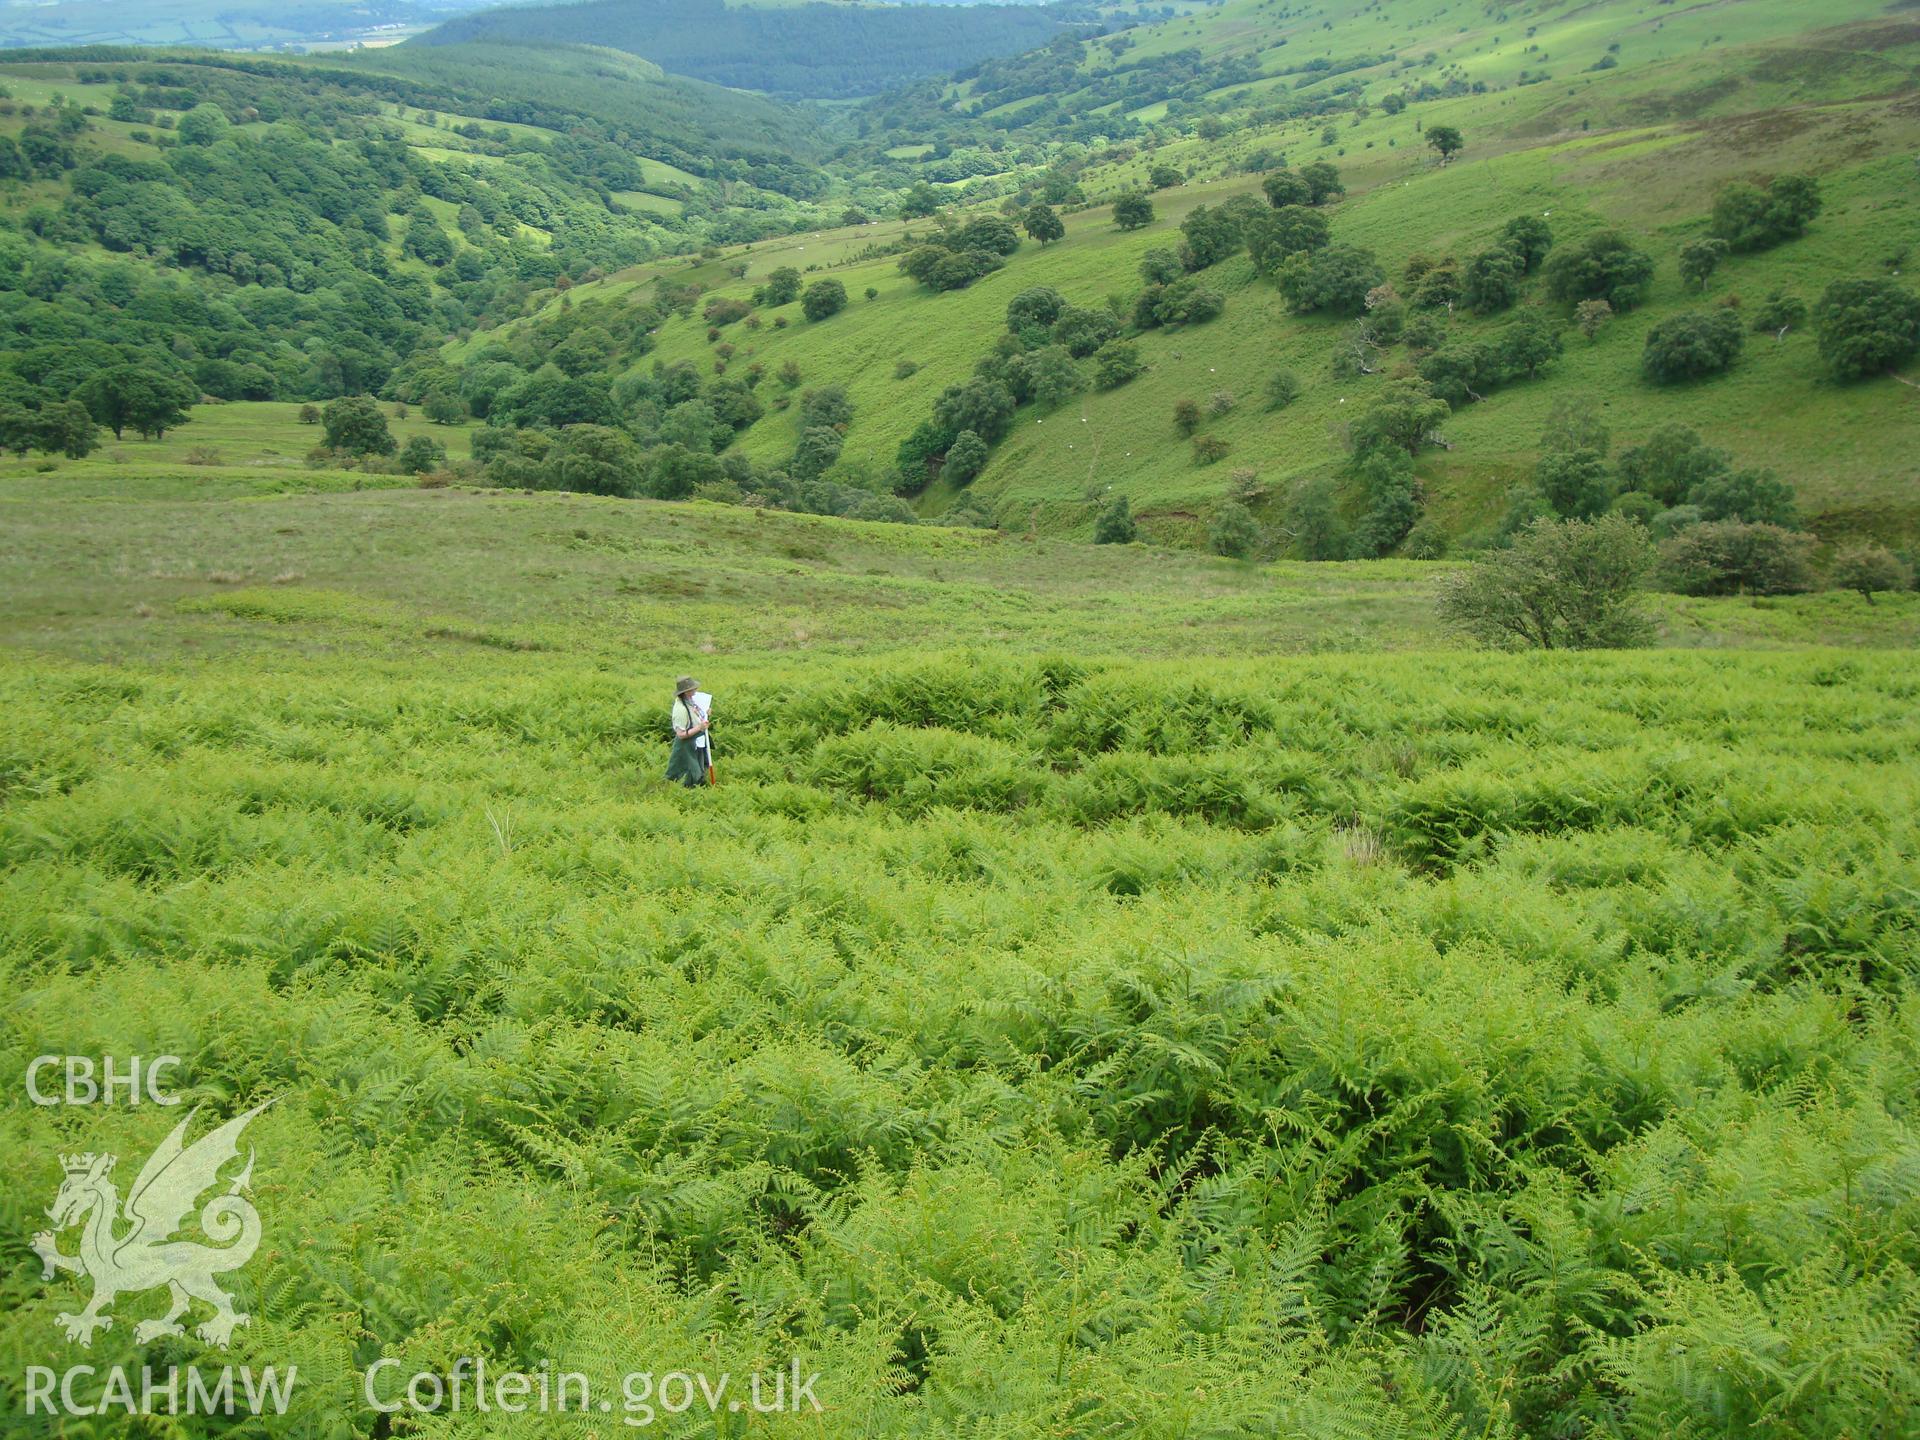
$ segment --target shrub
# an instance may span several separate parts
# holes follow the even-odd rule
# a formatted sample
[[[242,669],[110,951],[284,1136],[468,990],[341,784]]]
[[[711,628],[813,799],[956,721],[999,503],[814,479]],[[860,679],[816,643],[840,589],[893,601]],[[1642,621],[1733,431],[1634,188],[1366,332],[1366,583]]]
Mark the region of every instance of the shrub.
[[[1216,463],[1230,453],[1230,445],[1225,440],[1213,435],[1200,435],[1193,438],[1192,447],[1195,463],[1204,466]]]
[[[1124,385],[1142,373],[1145,367],[1136,345],[1124,340],[1109,340],[1094,354],[1095,382],[1099,389],[1108,390]]]
[[[1231,391],[1219,390],[1210,394],[1206,407],[1207,415],[1214,418],[1224,417],[1234,409],[1235,399]]]
[[[1095,544],[1128,544],[1136,540],[1136,526],[1131,514],[1130,503],[1125,495],[1117,495],[1102,509],[1095,523],[1094,538]]]
[[[1197,430],[1203,417],[1199,405],[1190,398],[1183,398],[1175,402],[1172,414],[1174,426],[1182,435],[1191,436]]]
[[[1744,345],[1745,329],[1737,315],[1727,309],[1683,313],[1662,321],[1648,333],[1642,359],[1642,370],[1654,383],[1667,384],[1702,378],[1730,369]]]
[[[301,406],[298,412],[298,421],[302,424],[319,424],[321,420],[321,410],[315,405],[309,403]]]
[[[1808,315],[1808,308],[1805,302],[1790,292],[1776,290],[1754,311],[1753,330],[1757,333],[1767,333],[1782,339],[1789,330],[1805,325]]]
[[[1443,620],[1483,643],[1495,646],[1550,649],[1612,648],[1648,643],[1653,627],[1641,609],[1640,594],[1653,561],[1652,548],[1642,528],[1620,517],[1609,516],[1594,521],[1538,519],[1521,531],[1510,549],[1492,552],[1446,584],[1439,603]]]
[[[1900,557],[1878,545],[1864,543],[1846,546],[1835,555],[1830,580],[1835,587],[1857,591],[1872,605],[1876,591],[1897,591],[1911,589],[1915,580],[1912,571]]]
[[[1217,510],[1209,526],[1208,535],[1209,550],[1216,555],[1243,559],[1251,556],[1260,542],[1260,532],[1256,521],[1245,505],[1229,500]]]
[[[1659,577],[1663,587],[1688,595],[1770,594],[1793,593],[1812,589],[1811,553],[1815,538],[1770,524],[1735,521],[1704,522],[1686,527],[1660,544]]]
[[[1293,371],[1284,369],[1274,373],[1269,379],[1266,390],[1268,409],[1281,411],[1291,405],[1303,392],[1303,385]]]
[[[893,372],[893,378],[897,380],[904,380],[910,378],[918,372],[918,363],[910,359],[902,358],[897,360]]]

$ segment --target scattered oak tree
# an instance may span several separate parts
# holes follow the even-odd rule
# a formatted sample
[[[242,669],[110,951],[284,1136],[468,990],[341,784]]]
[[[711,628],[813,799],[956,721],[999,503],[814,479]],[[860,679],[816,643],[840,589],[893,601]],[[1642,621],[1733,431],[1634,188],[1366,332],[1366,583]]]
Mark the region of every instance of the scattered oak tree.
[[[1443,620],[1485,644],[1506,648],[1575,649],[1624,647],[1648,643],[1653,633],[1640,598],[1655,555],[1643,528],[1616,515],[1592,521],[1537,519],[1519,533],[1510,549],[1492,552],[1446,584],[1439,603]]]

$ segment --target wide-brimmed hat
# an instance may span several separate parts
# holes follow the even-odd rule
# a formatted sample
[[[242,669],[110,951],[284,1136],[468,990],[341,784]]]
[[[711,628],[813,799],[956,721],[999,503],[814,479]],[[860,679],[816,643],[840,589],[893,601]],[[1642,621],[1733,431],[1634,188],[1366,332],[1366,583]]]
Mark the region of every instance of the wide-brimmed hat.
[[[675,695],[683,695],[695,691],[698,687],[694,677],[684,675],[675,680]]]

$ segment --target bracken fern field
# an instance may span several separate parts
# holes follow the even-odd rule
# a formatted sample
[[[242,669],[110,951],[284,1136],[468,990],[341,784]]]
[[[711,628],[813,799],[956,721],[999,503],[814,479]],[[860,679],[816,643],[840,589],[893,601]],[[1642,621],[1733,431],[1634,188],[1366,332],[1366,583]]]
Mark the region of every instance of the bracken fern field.
[[[1906,1436],[1920,1426],[1920,1149],[1912,1109],[1920,1074],[1919,681],[1904,655],[1830,652],[1545,658],[1450,655],[1198,663],[963,655],[762,667],[728,693],[722,784],[694,795],[661,787],[660,710],[606,670],[488,659],[409,675],[316,662],[281,675],[16,662],[4,682],[5,1068],[41,1055],[177,1054],[188,1100],[222,1116],[273,1098],[250,1131],[264,1240],[232,1289],[251,1319],[223,1360],[299,1369],[288,1412],[241,1422],[280,1435],[618,1433],[641,1415],[378,1414],[363,1401],[367,1369],[444,1374],[474,1355],[500,1370],[568,1369],[611,1396],[629,1371],[818,1372],[818,1414],[648,1413],[657,1434]],[[7,1232],[34,1231],[58,1153],[106,1145],[144,1156],[182,1112],[32,1107],[6,1108]],[[5,1384],[49,1359],[72,1294],[18,1245],[6,1279]],[[180,1363],[187,1341],[136,1346],[131,1319],[95,1337],[91,1365]],[[121,1417],[61,1421],[65,1433],[213,1433]]]

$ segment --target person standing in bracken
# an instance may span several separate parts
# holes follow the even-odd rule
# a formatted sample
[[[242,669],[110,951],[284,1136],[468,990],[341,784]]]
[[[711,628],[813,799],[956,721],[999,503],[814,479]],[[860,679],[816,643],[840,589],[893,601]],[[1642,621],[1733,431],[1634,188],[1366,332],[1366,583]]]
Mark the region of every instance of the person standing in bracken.
[[[692,676],[682,676],[675,682],[675,697],[671,712],[673,742],[666,778],[691,788],[710,784],[707,735],[709,722],[707,710],[696,701],[697,683]]]

